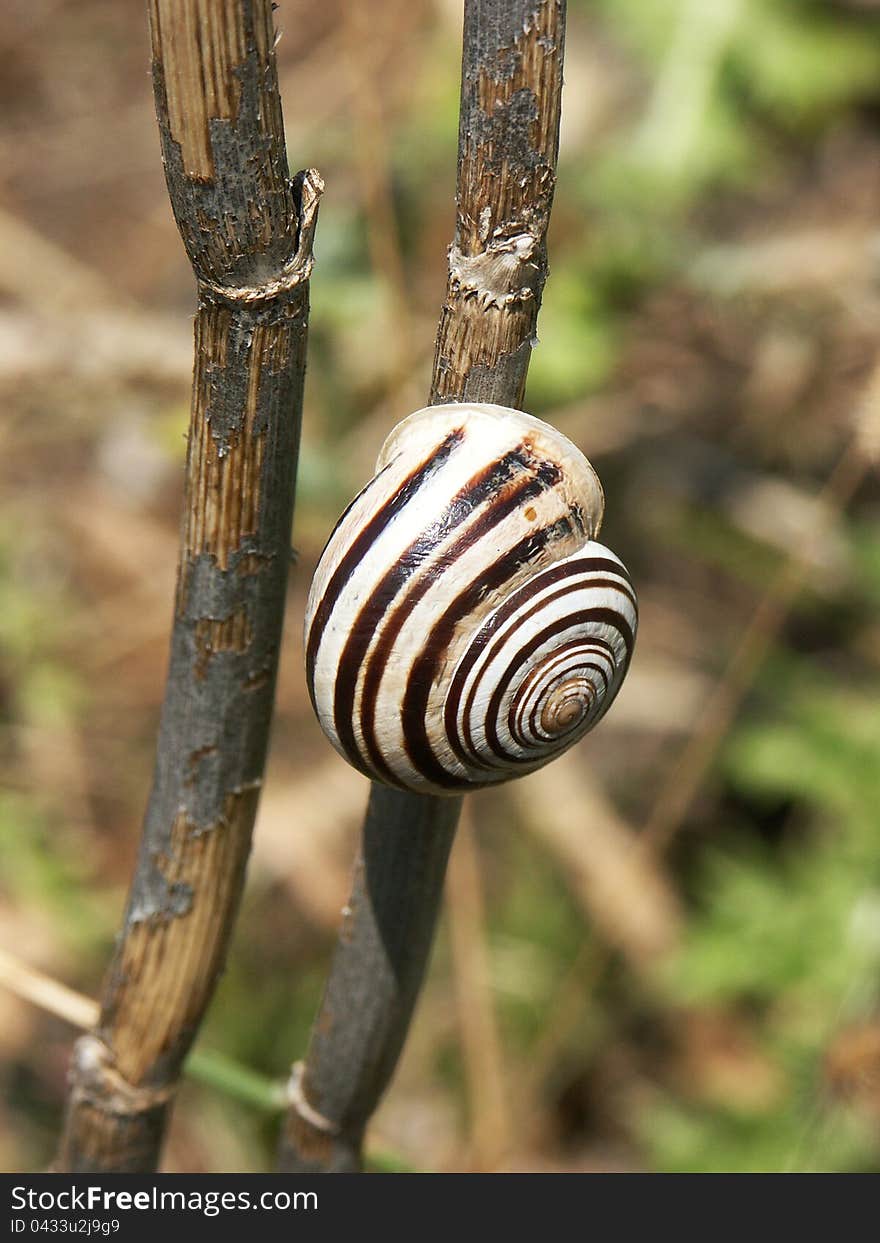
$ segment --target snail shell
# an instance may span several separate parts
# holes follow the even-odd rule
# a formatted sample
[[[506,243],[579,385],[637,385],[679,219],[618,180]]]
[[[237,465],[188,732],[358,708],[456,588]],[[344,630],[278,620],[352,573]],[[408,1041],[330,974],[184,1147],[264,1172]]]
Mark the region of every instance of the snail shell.
[[[616,695],[630,661],[637,627],[637,602],[625,566],[595,539],[604,511],[602,488],[592,466],[571,442],[552,427],[522,412],[491,405],[454,404],[430,407],[408,417],[393,430],[381,450],[376,475],[342,515],[322,555],[312,583],[305,622],[306,678],[320,724],[337,750],[364,774],[393,786],[426,793],[451,794],[516,777],[540,767],[582,737],[602,717]]]

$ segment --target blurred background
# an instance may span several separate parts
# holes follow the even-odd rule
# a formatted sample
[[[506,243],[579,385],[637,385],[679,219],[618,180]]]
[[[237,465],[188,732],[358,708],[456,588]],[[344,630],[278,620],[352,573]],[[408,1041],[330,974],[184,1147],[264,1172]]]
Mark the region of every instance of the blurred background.
[[[609,497],[603,536],[628,564],[641,597],[641,633],[630,677],[602,729],[551,769],[471,801],[453,861],[431,973],[400,1070],[370,1136],[373,1168],[437,1170],[878,1170],[880,1163],[880,491],[871,463],[880,432],[880,4],[858,0],[570,0],[560,171],[550,242],[551,268],[529,380],[527,409],[559,425],[597,465]],[[39,1169],[53,1153],[74,1026],[90,1009],[33,973],[96,997],[122,908],[152,766],[170,625],[190,381],[193,284],[165,194],[153,110],[142,0],[7,0],[0,11],[0,1057],[0,1168]],[[345,895],[367,785],[330,750],[312,719],[301,669],[301,623],[309,575],[337,514],[366,479],[386,431],[425,400],[454,212],[461,6],[456,0],[282,0],[278,49],[291,167],[318,166],[327,182],[317,236],[303,448],[277,718],[245,898],[228,965],[175,1112],[164,1168],[195,1171],[271,1169],[280,1081],[304,1050]]]

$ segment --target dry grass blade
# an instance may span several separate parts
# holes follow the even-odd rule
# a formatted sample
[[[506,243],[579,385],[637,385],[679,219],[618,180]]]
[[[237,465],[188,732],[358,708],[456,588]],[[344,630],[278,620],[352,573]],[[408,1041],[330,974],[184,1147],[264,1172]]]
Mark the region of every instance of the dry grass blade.
[[[91,1028],[98,1020],[99,1008],[97,1003],[23,963],[8,952],[0,950],[0,984],[37,1007],[60,1018],[76,1027],[86,1029]]]
[[[644,973],[676,945],[681,927],[681,914],[674,888],[660,866],[641,852],[639,838],[620,818],[584,770],[582,757],[571,751],[517,787],[514,796],[531,832],[540,838],[558,860],[574,894],[603,941],[622,953],[636,972]]]
[[[504,1067],[492,996],[483,892],[478,853],[471,818],[465,814],[459,833],[457,848],[452,855],[446,889],[459,1024],[469,1103],[470,1140],[470,1169],[486,1171],[497,1169],[502,1162],[511,1136]]]
[[[390,363],[390,389],[395,393],[410,378],[415,346],[412,327],[413,320],[393,196],[392,175],[380,94],[375,90],[374,78],[391,30],[397,40],[405,38],[412,15],[411,7],[398,2],[389,13],[378,14],[361,5],[347,6],[345,20],[346,47],[351,89],[352,122],[355,141],[353,153],[358,162],[358,183],[365,210],[371,265],[376,278],[384,288],[387,318],[393,353]],[[377,26],[377,16],[388,29]]]
[[[806,548],[818,532],[810,531],[803,537],[804,554],[787,559],[774,582],[757,607],[723,675],[716,685],[678,759],[671,767],[641,837],[641,847],[646,852],[657,853],[667,848],[684,822],[744,697],[751,686],[771,645],[778,636],[800,591],[812,570],[812,562]],[[870,468],[871,460],[864,448],[866,420],[860,420],[858,429],[843,453],[821,493],[818,513],[827,516],[839,514],[846,506]],[[870,384],[868,406],[873,407],[879,382],[876,376]]]

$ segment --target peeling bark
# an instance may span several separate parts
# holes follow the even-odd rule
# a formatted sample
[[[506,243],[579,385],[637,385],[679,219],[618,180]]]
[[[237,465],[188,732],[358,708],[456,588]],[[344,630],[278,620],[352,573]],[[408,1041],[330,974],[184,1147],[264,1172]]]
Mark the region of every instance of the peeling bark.
[[[546,272],[546,237],[556,176],[565,18],[564,0],[466,0],[462,73],[456,231],[450,251],[447,290],[437,336],[430,402],[475,401],[521,407]],[[461,800],[409,794],[376,784],[372,786],[351,898],[304,1063],[295,1065],[279,1151],[279,1169],[290,1172],[358,1171],[365,1128],[396,1068],[427,964]]]
[[[556,181],[566,6],[559,0],[506,3],[476,0],[465,5],[456,232],[450,251],[447,291],[437,335],[431,403],[454,401],[491,402],[521,408],[543,289],[547,274],[546,238]]]
[[[176,1082],[221,972],[240,897],[265,762],[282,628],[302,402],[313,232],[322,182],[311,169],[291,181],[288,175],[269,0],[150,0],[155,104],[171,203],[198,285],[192,405],[171,654],[151,793],[124,921],[103,991],[99,1024],[75,1049],[64,1131],[56,1168],[76,1172],[135,1172],[155,1169]]]

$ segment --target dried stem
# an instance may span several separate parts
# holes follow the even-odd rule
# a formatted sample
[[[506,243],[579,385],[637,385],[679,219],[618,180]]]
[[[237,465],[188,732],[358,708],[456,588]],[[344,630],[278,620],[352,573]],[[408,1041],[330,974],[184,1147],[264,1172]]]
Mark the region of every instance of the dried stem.
[[[506,1075],[492,991],[483,882],[476,840],[467,806],[459,830],[457,847],[450,864],[446,891],[447,913],[464,1075],[466,1084],[469,1133],[469,1171],[493,1171],[502,1162],[512,1135],[506,1091]]]
[[[431,395],[432,403],[469,400],[521,406],[546,271],[546,234],[555,186],[566,4],[559,0],[466,0],[459,141],[456,232],[450,251],[447,292],[438,330]],[[281,1139],[279,1165],[283,1171],[359,1170],[364,1129],[394,1071],[425,969],[436,920],[445,867],[462,801],[407,794],[376,785],[372,786],[353,892],[305,1060],[293,1070],[290,1107]]]
[[[321,182],[311,171],[289,180],[276,72],[270,0],[152,0],[149,5],[156,105],[170,200],[198,286],[192,407],[171,655],[151,794],[124,921],[103,991],[98,1025],[75,1046],[66,1119],[56,1168],[76,1172],[135,1172],[155,1169],[169,1109],[183,1064],[221,972],[241,892],[265,760],[283,618],[303,387],[312,237]]]
[[[336,1172],[359,1170],[365,1126],[396,1066],[425,970],[441,900],[444,877],[459,811],[459,800],[411,799],[395,791],[374,789],[368,807],[350,900],[345,910],[339,942],[304,1065],[295,1066],[290,1087],[290,1108],[284,1124],[280,1161],[283,1171]]]

